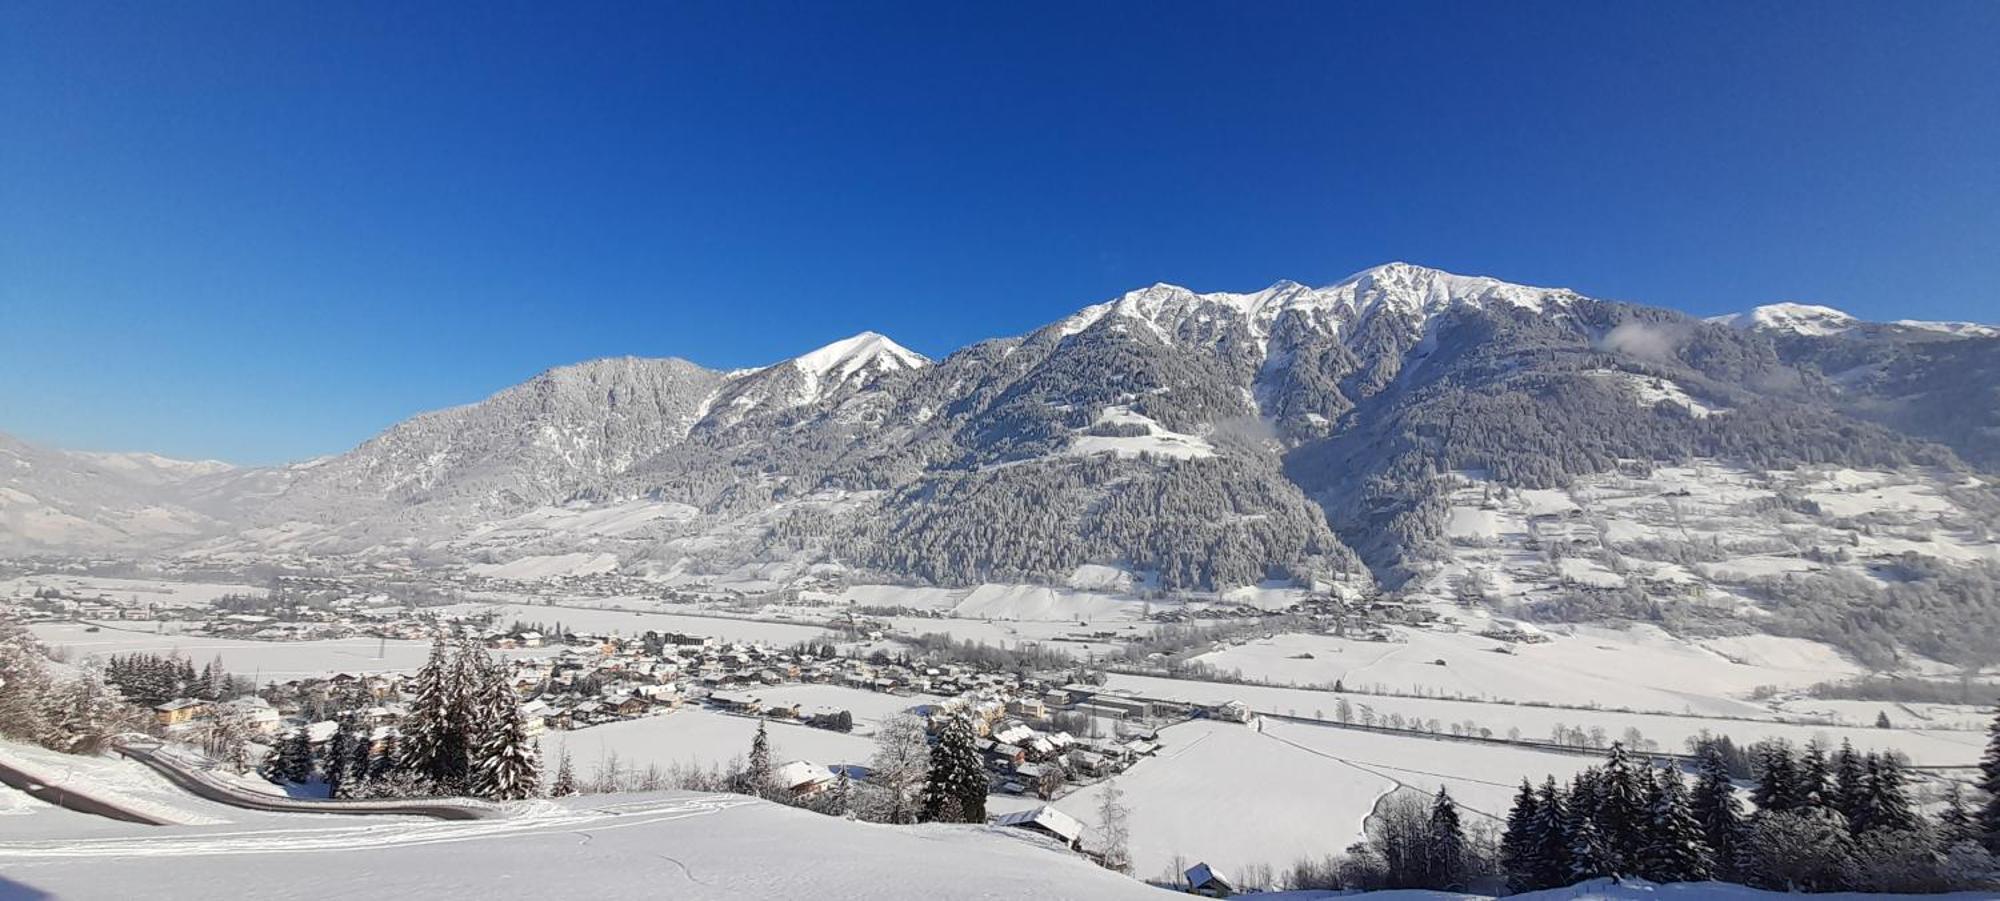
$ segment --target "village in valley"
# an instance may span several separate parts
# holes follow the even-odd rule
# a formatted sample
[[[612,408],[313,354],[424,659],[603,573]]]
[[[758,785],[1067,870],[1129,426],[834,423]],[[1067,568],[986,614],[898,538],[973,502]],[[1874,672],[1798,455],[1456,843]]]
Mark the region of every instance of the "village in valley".
[[[1451,795],[1474,830],[1497,829],[1518,780],[1582,772],[1613,746],[1668,765],[1688,764],[1717,738],[1818,747],[1842,743],[1894,753],[1915,767],[1918,795],[1932,804],[1975,757],[1966,750],[1987,716],[1976,704],[1865,704],[1816,698],[1810,686],[1853,676],[1782,643],[1722,642],[1755,671],[1691,695],[1609,662],[1654,657],[1661,679],[1716,655],[1631,633],[1544,629],[1452,603],[1392,599],[1338,585],[1271,598],[1168,602],[1085,593],[1063,599],[1091,616],[1053,619],[1036,589],[1012,588],[988,594],[845,585],[823,576],[783,586],[665,588],[609,575],[527,582],[390,573],[268,576],[92,575],[90,563],[40,561],[0,578],[0,603],[60,660],[90,668],[151,715],[138,728],[173,750],[158,756],[249,792],[353,804],[408,796],[411,785],[389,770],[423,726],[426,683],[448,655],[483,674],[479,695],[505,698],[532,785],[466,793],[491,798],[662,790],[743,791],[820,813],[897,822],[917,793],[884,759],[899,742],[931,754],[962,723],[982,821],[1036,835],[1165,885],[1277,886],[1286,865],[1367,839],[1369,824],[1394,798]],[[1540,655],[1600,696],[1630,699],[1630,708],[1571,701],[1560,684],[1486,679],[1524,655]]]

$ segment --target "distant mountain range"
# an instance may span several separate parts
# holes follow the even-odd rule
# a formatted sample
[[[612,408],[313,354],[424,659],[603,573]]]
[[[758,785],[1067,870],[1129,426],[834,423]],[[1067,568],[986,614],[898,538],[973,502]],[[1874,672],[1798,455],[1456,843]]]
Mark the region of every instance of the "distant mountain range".
[[[534,554],[609,553],[624,570],[666,577],[777,577],[819,569],[942,584],[1072,578],[1079,567],[1116,567],[1137,585],[1194,590],[1335,577],[1393,587],[1414,584],[1449,556],[1450,491],[1467,477],[1518,490],[1562,489],[1582,477],[1701,460],[1766,471],[1818,466],[1921,473],[1947,484],[2000,470],[2000,328],[1962,323],[1869,323],[1827,308],[1786,303],[1715,319],[1392,262],[1317,289],[1286,281],[1257,292],[1200,294],[1164,283],[1131,292],[1024,335],[980,342],[935,362],[869,332],[765,368],[720,373],[680,359],[611,358],[553,369],[478,403],[416,416],[344,454],[285,467],[246,469],[136,455],[66,453],[0,440],[0,545],[16,553],[66,550],[404,558],[419,564],[490,564]]]

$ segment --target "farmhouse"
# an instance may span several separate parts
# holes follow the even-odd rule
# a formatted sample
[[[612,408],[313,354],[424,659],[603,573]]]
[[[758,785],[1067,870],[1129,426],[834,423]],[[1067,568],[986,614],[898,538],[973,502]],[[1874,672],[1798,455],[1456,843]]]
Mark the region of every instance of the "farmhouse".
[[[1071,849],[1080,847],[1083,828],[1080,821],[1047,805],[1003,815],[994,819],[994,825],[1006,827],[1020,828],[1056,839]]]

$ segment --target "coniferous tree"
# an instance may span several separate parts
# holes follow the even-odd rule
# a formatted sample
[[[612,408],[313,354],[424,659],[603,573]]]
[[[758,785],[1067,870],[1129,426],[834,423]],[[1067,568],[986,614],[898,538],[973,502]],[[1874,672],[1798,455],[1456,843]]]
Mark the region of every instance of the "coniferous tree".
[[[1546,777],[1538,802],[1537,815],[1532,831],[1534,844],[1532,870],[1533,888],[1552,888],[1570,884],[1570,818],[1564,794],[1556,784],[1554,776]]]
[[[1837,805],[1830,803],[1833,799],[1831,784],[1832,775],[1825,751],[1816,739],[1806,744],[1797,769],[1797,781],[1793,792],[1797,802],[1804,805],[1821,805],[1838,810]]]
[[[1875,830],[1901,831],[1916,828],[1918,821],[1909,797],[1901,760],[1892,751],[1881,754],[1870,753],[1866,758],[1865,801],[1850,826],[1856,834]]]
[[[988,783],[976,746],[974,733],[970,723],[963,715],[953,715],[948,719],[931,751],[930,764],[923,795],[922,819],[928,822],[960,822],[983,823],[985,819],[985,800]]]
[[[1828,806],[1852,821],[1855,817],[1863,798],[1866,776],[1862,758],[1855,751],[1850,740],[1843,740],[1842,746],[1835,758]]]
[[[1609,750],[1599,785],[1595,823],[1606,850],[1605,864],[1614,875],[1635,872],[1637,859],[1645,841],[1646,795],[1650,789],[1650,774],[1643,774],[1635,768],[1621,742],[1614,742]]]
[[[772,797],[775,778],[766,725],[760,721],[753,740],[745,771],[742,776],[741,792],[759,797]]]
[[[1986,850],[2000,856],[2000,712],[1996,712],[1995,720],[1989,731],[1989,743],[1980,763],[1981,775],[1979,784],[1988,797],[1978,818]]]
[[[446,758],[449,772],[441,781],[448,791],[461,792],[474,789],[479,749],[498,725],[493,719],[496,705],[493,684],[501,678],[484,646],[469,638],[461,641],[449,671],[451,702],[447,719],[448,751]]]
[[[1948,790],[1945,805],[1939,815],[1939,844],[1946,849],[1962,843],[1978,844],[1981,834],[1977,819],[1965,803],[1961,786],[1955,781]]]
[[[1528,891],[1535,887],[1534,876],[1535,830],[1540,813],[1539,802],[1533,786],[1524,778],[1509,811],[1500,845],[1500,863],[1507,876],[1509,889],[1516,892]]]
[[[328,798],[346,797],[350,786],[350,763],[354,739],[348,721],[341,720],[335,733],[328,741],[325,748],[324,778],[328,789]],[[362,774],[356,774],[355,779],[366,773],[364,769]]]
[[[1573,809],[1569,818],[1568,839],[1569,872],[1567,881],[1571,883],[1611,875],[1610,851],[1598,829],[1594,818],[1587,815],[1579,816]]]
[[[1797,773],[1789,745],[1782,741],[1772,740],[1759,743],[1757,758],[1758,768],[1758,781],[1752,793],[1752,800],[1760,813],[1773,813],[1789,811],[1797,807]]]
[[[565,746],[560,752],[559,763],[550,791],[550,797],[566,797],[576,795],[577,789],[571,757]]]
[[[313,757],[309,740],[304,727],[287,732],[279,741],[274,751],[271,773],[276,780],[284,783],[301,784],[309,781],[313,771]]]
[[[1428,823],[1426,847],[1426,859],[1431,887],[1445,889],[1460,885],[1465,871],[1465,838],[1459,813],[1447,790],[1441,786],[1433,803]]]
[[[434,641],[428,661],[416,674],[409,714],[405,720],[401,765],[414,775],[432,782],[441,791],[453,791],[463,770],[464,750],[463,733],[458,730],[460,698],[458,694],[457,670],[444,637]]]
[[[488,665],[481,686],[486,697],[477,718],[481,731],[479,744],[474,750],[475,767],[472,774],[475,791],[481,796],[498,800],[520,800],[535,796],[540,790],[540,767],[538,746],[530,735],[515,691],[503,672]]]
[[[1668,770],[1659,781],[1647,813],[1647,820],[1644,831],[1645,838],[1636,872],[1645,878],[1658,883],[1702,881],[1712,877],[1711,852],[1703,835],[1702,826],[1693,817],[1686,788],[1678,771]]]
[[[1710,748],[1704,751],[1698,766],[1697,781],[1689,800],[1690,813],[1699,825],[1705,842],[1711,853],[1712,868],[1717,878],[1730,879],[1737,873],[1744,831],[1742,807],[1729,773],[1727,762],[1718,750]]]

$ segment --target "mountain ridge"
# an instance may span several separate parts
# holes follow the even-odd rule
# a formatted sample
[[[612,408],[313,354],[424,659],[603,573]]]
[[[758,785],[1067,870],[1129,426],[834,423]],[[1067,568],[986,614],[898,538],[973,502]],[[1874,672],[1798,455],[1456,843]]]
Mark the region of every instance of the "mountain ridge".
[[[934,362],[869,331],[764,367],[722,372],[676,358],[613,357],[553,368],[475,403],[417,415],[348,451],[307,465],[204,473],[133,500],[66,500],[104,487],[69,478],[39,489],[11,475],[15,513],[0,519],[0,541],[29,550],[84,546],[113,535],[121,548],[170,553],[390,557],[448,566],[570,551],[582,540],[617,554],[626,571],[666,578],[703,578],[751,567],[780,576],[826,566],[869,576],[958,586],[987,580],[1060,581],[1081,566],[1119,567],[1168,592],[1270,583],[1428,587],[1453,564],[1454,485],[1469,472],[1509,490],[1552,491],[1600,475],[1704,462],[1778,471],[1829,465],[1876,471],[1993,472],[2000,428],[2000,342],[1985,336],[1862,322],[1836,330],[1771,329],[1392,262],[1317,288],[1283,280],[1259,291],[1199,293],[1162,283],[1128,292],[1022,334],[975,343]],[[172,527],[149,539],[131,513],[107,533],[79,527],[40,541],[29,535],[36,503],[88,524],[94,510],[170,510]],[[540,526],[553,512],[611,507],[648,511],[623,532],[579,535]],[[1957,511],[1978,520],[1985,501],[1930,475]]]

